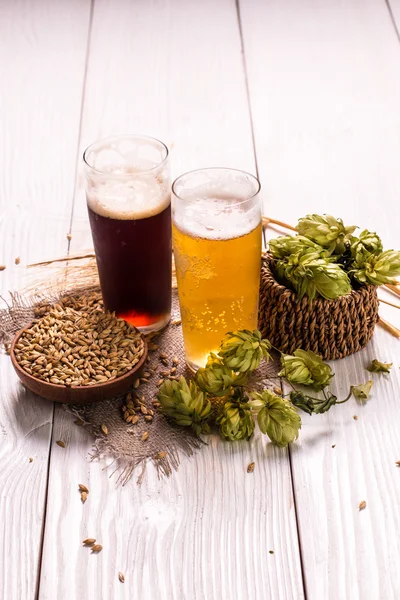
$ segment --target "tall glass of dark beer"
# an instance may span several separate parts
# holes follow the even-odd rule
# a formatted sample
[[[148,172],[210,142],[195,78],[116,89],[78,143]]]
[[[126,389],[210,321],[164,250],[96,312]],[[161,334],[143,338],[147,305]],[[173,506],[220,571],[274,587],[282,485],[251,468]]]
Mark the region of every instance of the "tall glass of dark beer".
[[[169,321],[171,306],[171,234],[170,179],[167,147],[161,142],[147,136],[127,135],[103,139],[88,147],[83,155],[86,180],[86,193],[88,210],[102,293],[105,307],[146,333],[160,329]]]

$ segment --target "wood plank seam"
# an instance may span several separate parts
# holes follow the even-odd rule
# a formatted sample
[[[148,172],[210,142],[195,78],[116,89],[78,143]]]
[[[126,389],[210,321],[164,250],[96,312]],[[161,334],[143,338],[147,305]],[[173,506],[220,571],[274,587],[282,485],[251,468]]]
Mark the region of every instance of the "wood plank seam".
[[[47,469],[45,491],[43,502],[43,517],[41,530],[39,551],[38,555],[37,574],[35,594],[35,600],[39,600],[40,586],[41,573],[42,567],[43,547],[46,524],[47,508],[47,504],[49,488],[49,481],[50,465],[52,450],[53,435],[54,427],[54,423],[55,403],[53,403],[52,419],[49,440],[49,444],[47,464]]]
[[[259,179],[259,173],[254,128],[253,121],[252,108],[250,98],[250,94],[246,61],[246,57],[244,43],[240,10],[239,0],[235,0],[236,13],[240,40],[242,60],[242,66],[244,77],[248,110],[249,119],[251,131],[253,153],[253,157],[255,165],[257,178]],[[264,240],[265,242],[265,236],[263,232]]]
[[[299,555],[301,576],[302,580],[302,585],[304,597],[304,600],[308,600],[307,593],[305,574],[305,567],[303,559],[301,539],[299,528],[299,519],[298,514],[297,505],[293,475],[293,470],[291,450],[291,446],[289,444],[288,449],[288,455],[290,470],[290,481],[291,487],[294,506],[294,511],[296,526],[297,546]],[[263,250],[267,249],[268,242],[267,238],[266,231],[268,224],[263,224]],[[282,379],[279,380],[282,382]]]
[[[68,233],[71,235],[74,214],[75,200],[77,193],[77,189],[79,173],[80,149],[82,133],[83,119],[85,100],[86,85],[87,79],[89,59],[90,53],[91,39],[93,20],[95,0],[90,0],[90,8],[88,28],[85,64],[83,77],[82,92],[80,110],[80,115],[78,133],[78,138],[75,169],[75,178],[72,202],[71,209],[69,229]],[[71,236],[68,239],[67,255],[70,251],[71,241]]]
[[[387,9],[389,13],[390,19],[394,28],[397,38],[400,44],[400,33],[391,5],[390,0],[385,0],[385,2]]]
[[[75,167],[75,180],[70,214],[69,233],[71,233],[72,226],[78,174],[78,164],[80,156],[80,148],[83,114],[88,67],[93,16],[95,0],[91,0],[88,25],[87,40],[85,56],[85,63],[82,84],[82,90],[80,108],[80,113]],[[50,467],[52,455],[55,409],[55,403],[53,403],[52,419],[48,453],[46,485],[45,489],[44,502],[43,518],[38,559],[36,588],[35,595],[35,600],[39,600],[41,576],[43,557],[43,551],[47,517],[47,506],[49,490]],[[70,250],[71,239],[67,237],[67,256]]]
[[[303,555],[303,551],[300,532],[299,527],[299,516],[297,504],[296,490],[295,488],[293,476],[294,467],[292,461],[291,443],[288,447],[288,453],[290,469],[291,478],[292,492],[293,497],[295,518],[296,522],[297,540],[298,547],[300,560],[300,565],[304,597],[305,600],[308,600],[306,579],[305,574],[305,567]]]

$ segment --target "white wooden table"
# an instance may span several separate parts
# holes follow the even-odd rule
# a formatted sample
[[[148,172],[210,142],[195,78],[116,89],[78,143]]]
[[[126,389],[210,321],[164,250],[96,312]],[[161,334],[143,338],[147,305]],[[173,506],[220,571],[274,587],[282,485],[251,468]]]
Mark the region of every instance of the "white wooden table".
[[[0,0],[0,263],[8,266],[0,275],[1,292],[19,287],[23,264],[91,247],[82,182],[81,155],[84,147],[97,138],[116,133],[137,132],[157,136],[170,146],[173,175],[205,166],[230,166],[258,173],[262,182],[266,215],[292,223],[305,212],[327,212],[380,232],[387,247],[399,247],[400,151],[400,0],[158,0]],[[160,482],[151,468],[141,489],[133,481],[121,490],[101,464],[88,460],[92,440],[58,407],[22,390],[5,355],[0,357],[0,599],[8,600],[138,599],[143,600],[398,600],[400,596],[400,467],[400,411],[399,342],[379,328],[366,350],[335,364],[335,388],[342,396],[351,384],[367,380],[366,364],[373,358],[395,362],[390,376],[375,375],[372,398],[364,408],[352,401],[319,417],[304,417],[300,440],[288,450],[279,450],[258,437],[249,444],[228,444],[215,439],[193,459],[183,459],[179,472]],[[82,538],[95,536],[105,548],[97,557],[81,547]],[[82,506],[76,484],[85,482],[90,489],[89,500]],[[382,314],[399,326],[397,311],[383,306]],[[250,461],[257,463],[254,474],[245,473]],[[358,504],[365,499],[368,507],[359,513]],[[125,584],[118,582],[118,571],[125,573]],[[65,450],[54,442],[66,440]]]

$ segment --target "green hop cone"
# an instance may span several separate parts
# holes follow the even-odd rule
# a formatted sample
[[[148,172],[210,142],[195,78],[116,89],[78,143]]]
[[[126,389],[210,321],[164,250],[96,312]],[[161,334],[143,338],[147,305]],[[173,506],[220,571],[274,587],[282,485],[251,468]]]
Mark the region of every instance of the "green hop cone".
[[[330,366],[322,360],[323,359],[312,351],[306,351],[298,349],[294,351],[294,355],[281,354],[281,361],[283,368],[278,375],[284,377],[291,383],[314,387],[316,389],[322,389],[328,385],[334,375]]]
[[[322,257],[320,253],[306,247],[302,252],[294,254],[283,260],[278,260],[275,265],[276,272],[279,279],[286,281],[292,286],[297,293],[300,299],[306,295],[311,302],[318,294],[324,298],[329,299],[333,299],[348,294],[351,290],[351,286],[350,281],[346,273],[339,265],[334,262],[332,258]]]
[[[377,255],[371,254],[360,264],[356,262],[352,272],[353,276],[359,283],[375,285],[392,284],[396,284],[396,277],[400,275],[400,251],[388,250]]]
[[[246,377],[242,375],[238,377],[236,375],[231,369],[224,365],[222,361],[215,354],[211,353],[209,357],[205,368],[199,368],[194,379],[200,388],[200,389],[216,397],[220,396],[224,396],[230,393],[231,387],[234,385],[244,385],[245,383]]]
[[[297,226],[297,231],[302,235],[315,242],[324,248],[328,249],[333,254],[340,255],[344,253],[346,248],[346,243],[349,239],[351,235],[357,228],[356,226],[345,227],[342,220],[329,215],[322,215],[312,214],[300,219]]]
[[[252,436],[255,428],[254,420],[251,414],[250,406],[248,402],[241,399],[233,399],[225,403],[216,422],[220,428],[220,432],[223,438],[230,441],[247,440]]]
[[[375,373],[381,372],[390,374],[389,373],[393,363],[385,363],[381,362],[376,359],[374,359],[371,364],[366,369],[370,372],[377,372]]]
[[[367,230],[363,230],[358,237],[351,237],[351,253],[352,257],[360,269],[370,254],[374,254],[376,255],[382,253],[383,249],[382,242],[379,236],[375,232],[371,232]]]
[[[159,389],[158,398],[161,405],[160,410],[164,415],[174,420],[178,425],[191,427],[196,434],[206,433],[210,433],[210,429],[207,421],[211,412],[211,403],[207,398],[205,393],[199,389],[195,382],[191,381],[189,385],[182,375],[179,381],[174,381],[166,380]]]
[[[258,330],[252,332],[248,330],[241,330],[227,333],[222,343],[218,354],[225,366],[236,372],[249,372],[254,370],[259,366],[262,356],[268,361],[270,358],[269,350],[271,347],[269,340],[262,339],[261,334]]]
[[[269,240],[269,251],[275,259],[283,259],[293,254],[296,254],[303,251],[304,249],[308,248],[317,252],[322,256],[329,256],[328,252],[311,240],[301,235],[293,236],[290,235],[286,236],[282,236]]]
[[[267,435],[273,443],[280,447],[284,447],[296,440],[298,436],[301,425],[301,419],[290,402],[275,394],[269,390],[265,390],[261,393],[252,393],[251,396],[256,402],[261,400],[265,406],[258,411],[257,419],[261,432]]]

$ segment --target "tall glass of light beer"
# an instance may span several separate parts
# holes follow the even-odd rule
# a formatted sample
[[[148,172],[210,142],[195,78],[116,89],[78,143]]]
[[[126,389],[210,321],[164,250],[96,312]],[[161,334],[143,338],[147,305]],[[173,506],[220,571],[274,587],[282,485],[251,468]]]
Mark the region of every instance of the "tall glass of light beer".
[[[262,221],[260,184],[257,178],[245,172],[222,168],[210,168],[190,172],[181,176],[174,181],[172,188],[173,244],[186,357],[188,365],[194,370],[205,365],[209,352],[217,352],[224,335],[229,331],[241,329],[254,330],[257,326],[257,321],[261,260],[262,236]]]
[[[145,333],[160,329],[169,321],[171,306],[171,255],[172,251],[171,230],[170,179],[167,147],[161,142],[147,136],[127,135],[103,139],[89,146],[84,154],[87,205],[104,304],[105,308],[134,325]]]

